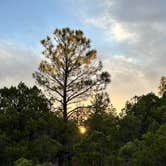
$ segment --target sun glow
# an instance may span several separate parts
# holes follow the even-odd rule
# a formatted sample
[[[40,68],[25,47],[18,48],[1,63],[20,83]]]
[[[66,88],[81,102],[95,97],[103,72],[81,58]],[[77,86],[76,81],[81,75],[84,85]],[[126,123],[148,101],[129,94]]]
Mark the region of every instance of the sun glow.
[[[87,130],[84,126],[80,126],[78,127],[80,134],[84,135],[82,134],[84,134],[88,131]]]

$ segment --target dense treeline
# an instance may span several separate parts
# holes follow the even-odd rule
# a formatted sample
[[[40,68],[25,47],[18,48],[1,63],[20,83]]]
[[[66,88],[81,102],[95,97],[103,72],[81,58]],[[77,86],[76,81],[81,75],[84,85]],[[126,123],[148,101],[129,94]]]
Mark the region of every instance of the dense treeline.
[[[164,166],[166,162],[166,93],[164,92],[161,97],[159,97],[152,93],[138,97],[134,97],[130,102],[127,102],[125,108],[123,109],[120,117],[114,115],[114,113],[106,107],[97,107],[99,111],[93,111],[88,118],[83,122],[87,129],[87,132],[82,136],[79,131],[76,120],[70,120],[66,123],[60,116],[50,110],[51,106],[49,101],[36,86],[29,88],[23,83],[19,83],[18,87],[4,88],[0,90],[0,165],[5,166],[20,166],[57,165],[59,159],[63,156],[64,160],[64,165],[83,166],[137,166]],[[67,143],[64,147],[63,140],[65,139]]]

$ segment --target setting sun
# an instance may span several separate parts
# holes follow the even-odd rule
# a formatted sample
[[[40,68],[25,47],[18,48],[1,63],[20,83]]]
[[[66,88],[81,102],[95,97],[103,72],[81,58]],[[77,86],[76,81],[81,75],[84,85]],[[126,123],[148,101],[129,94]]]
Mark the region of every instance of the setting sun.
[[[84,134],[88,131],[87,130],[84,126],[80,126],[78,127],[80,134]]]

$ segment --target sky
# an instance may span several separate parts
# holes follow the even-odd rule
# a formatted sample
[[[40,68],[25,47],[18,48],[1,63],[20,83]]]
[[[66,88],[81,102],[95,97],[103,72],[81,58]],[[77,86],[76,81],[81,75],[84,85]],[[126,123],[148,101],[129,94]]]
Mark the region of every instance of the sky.
[[[87,37],[91,39],[93,48],[97,49],[98,53],[98,58],[103,61],[104,67],[111,75],[111,79],[112,81],[107,90],[111,97],[111,101],[115,107],[119,110],[124,107],[125,102],[133,97],[133,96],[145,94],[149,92],[153,92],[157,93],[160,77],[166,75],[166,0],[46,0],[0,0],[0,87],[15,85],[22,81],[31,86],[35,83],[32,77],[32,73],[36,71],[41,60],[42,47],[39,41],[49,35],[51,35],[55,28],[60,28],[69,27],[73,29],[81,29]]]

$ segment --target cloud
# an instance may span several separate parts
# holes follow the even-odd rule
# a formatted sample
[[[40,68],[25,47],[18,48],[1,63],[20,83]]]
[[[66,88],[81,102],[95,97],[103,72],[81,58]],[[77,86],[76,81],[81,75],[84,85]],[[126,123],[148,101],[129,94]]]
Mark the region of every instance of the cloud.
[[[165,16],[166,12],[165,7],[166,9],[166,1],[164,0],[147,0],[149,1],[143,0],[121,0],[114,0],[114,3],[111,3],[110,7],[109,5],[109,13],[112,13],[112,16],[118,21],[128,22],[135,23],[133,22],[140,23],[147,23],[158,22],[162,22],[166,21],[166,17]]]
[[[117,40],[121,41],[130,39],[134,38],[134,34],[131,33],[124,28],[122,24],[118,23],[114,23],[112,26],[111,32],[110,36],[112,34]]]
[[[110,0],[105,0],[105,7],[103,7],[103,10],[98,11],[98,14],[90,17],[87,15],[85,22],[88,25],[96,27],[100,29],[104,32],[104,34],[107,39],[107,45],[110,45],[110,49],[116,47],[116,49],[113,53],[109,52],[105,52],[103,47],[103,52],[107,54],[104,59],[105,68],[111,72],[112,76],[112,84],[110,88],[113,104],[118,105],[123,103],[124,105],[125,100],[130,98],[135,95],[140,95],[152,91],[156,92],[158,86],[159,80],[162,75],[166,75],[166,49],[165,45],[166,39],[166,0],[151,0],[147,1],[143,0],[116,0],[108,1]]]
[[[0,43],[0,64],[1,62],[0,69],[0,87],[7,86],[16,85],[21,81],[23,81],[29,85],[31,85],[35,82],[34,81],[32,78],[32,74],[37,68],[39,61],[40,57],[33,51],[31,49],[25,48],[22,46],[12,41],[7,41],[1,40]]]
[[[101,17],[99,16],[92,18],[86,18],[85,20],[86,24],[100,28],[104,30],[105,31],[105,35],[110,39],[110,37],[115,39],[119,41],[127,40],[132,39],[134,39],[135,35],[134,33],[130,33],[125,27],[124,25],[120,23],[113,20],[109,19],[110,17],[109,15],[105,15]]]

